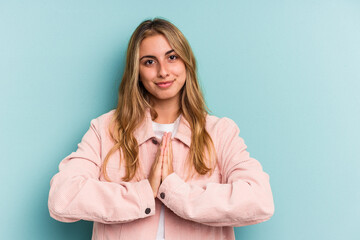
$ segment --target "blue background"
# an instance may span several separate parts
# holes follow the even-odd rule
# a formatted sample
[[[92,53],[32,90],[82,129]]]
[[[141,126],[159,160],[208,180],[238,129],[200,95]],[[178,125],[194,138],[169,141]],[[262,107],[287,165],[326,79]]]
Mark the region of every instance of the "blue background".
[[[252,156],[261,162],[265,171],[270,175],[276,210],[271,221],[235,229],[237,239],[274,239],[278,240],[329,239],[357,239],[360,210],[359,172],[360,148],[360,2],[355,0],[283,1],[115,1],[61,1],[33,0],[29,1],[0,1],[0,100],[1,194],[1,217],[0,230],[2,239],[90,239],[92,223],[83,221],[70,224],[57,222],[49,217],[47,203],[50,179],[56,173],[59,162],[74,150],[89,126],[90,120],[114,108],[117,100],[117,90],[123,69],[127,42],[133,30],[144,19],[159,16],[169,19],[182,30],[192,46],[199,65],[199,74],[208,105],[214,115],[231,117],[237,124]]]

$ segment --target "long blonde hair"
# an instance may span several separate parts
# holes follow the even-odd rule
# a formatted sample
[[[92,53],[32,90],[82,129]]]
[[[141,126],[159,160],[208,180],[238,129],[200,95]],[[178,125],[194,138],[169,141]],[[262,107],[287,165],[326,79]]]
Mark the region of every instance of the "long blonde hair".
[[[118,104],[109,130],[110,135],[114,142],[114,145],[107,154],[102,165],[102,172],[106,180],[111,181],[107,174],[106,167],[110,156],[119,150],[121,154],[120,161],[124,160],[126,169],[123,181],[129,181],[134,177],[139,166],[139,148],[138,143],[133,134],[135,130],[144,119],[146,110],[149,109],[153,119],[157,118],[157,114],[149,102],[149,94],[139,80],[139,49],[141,41],[145,38],[152,35],[161,34],[166,37],[170,45],[183,61],[186,67],[186,79],[185,84],[181,90],[180,112],[189,123],[191,130],[191,144],[188,157],[190,163],[199,175],[204,175],[212,172],[216,160],[214,146],[211,138],[205,128],[207,109],[197,78],[196,63],[194,55],[189,44],[184,36],[177,27],[168,21],[163,19],[155,18],[156,19],[143,21],[136,29],[131,37],[128,45],[126,63],[124,72],[118,93]]]

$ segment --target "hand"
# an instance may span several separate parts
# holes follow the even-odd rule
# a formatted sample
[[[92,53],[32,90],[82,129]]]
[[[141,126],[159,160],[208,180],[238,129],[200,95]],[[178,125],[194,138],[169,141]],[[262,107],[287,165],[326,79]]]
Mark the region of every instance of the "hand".
[[[166,133],[165,133],[162,139],[160,147],[159,147],[156,155],[155,160],[152,166],[148,179],[152,188],[154,196],[154,198],[156,198],[161,181],[162,168],[163,162],[163,158],[165,151],[165,146],[166,142],[165,139]]]
[[[164,181],[165,178],[172,173],[173,173],[173,159],[172,144],[171,137],[172,133],[170,131],[169,133],[165,133],[166,139],[165,137],[166,142],[163,159],[162,168],[161,181]]]

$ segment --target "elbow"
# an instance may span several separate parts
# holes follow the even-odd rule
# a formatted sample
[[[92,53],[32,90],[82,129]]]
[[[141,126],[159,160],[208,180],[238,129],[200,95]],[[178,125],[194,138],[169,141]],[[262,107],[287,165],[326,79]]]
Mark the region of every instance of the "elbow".
[[[63,205],[55,195],[52,191],[50,191],[48,201],[48,208],[50,216],[51,217],[56,220],[62,222],[74,222],[77,220],[64,217],[65,213],[65,208],[62,207]]]
[[[245,211],[247,212],[246,217],[243,218],[239,226],[251,225],[256,224],[267,221],[274,215],[275,208],[274,205],[273,197],[270,190],[270,192],[266,194],[258,195],[255,199],[249,200]]]
[[[78,219],[67,216],[68,214],[65,213],[65,208],[61,207],[64,205],[60,203],[50,194],[49,196],[48,203],[48,208],[50,216],[51,217],[56,220],[62,222],[69,223],[78,221],[81,219]]]
[[[273,201],[271,200],[269,203],[262,207],[261,212],[259,215],[260,216],[259,218],[260,222],[263,222],[269,220],[274,214],[274,210],[275,210]]]
[[[63,191],[64,189],[63,187],[58,185],[56,179],[56,175],[51,181],[50,185],[50,189],[48,197],[48,207],[50,215],[53,218],[60,221],[61,217],[65,214],[66,208],[67,205],[65,199],[66,193],[66,191],[64,195]]]
[[[52,209],[49,206],[49,211],[50,217],[51,217],[56,220],[61,222],[70,223],[75,222],[81,220],[79,219],[72,218],[66,217],[65,217],[60,213],[56,212]]]
[[[69,190],[69,186],[65,184],[65,187],[57,183],[59,179],[57,179],[53,178],[51,181],[50,185],[51,185],[48,198],[48,208],[50,216],[54,219],[61,222],[75,222],[80,220],[73,217],[72,218],[70,213],[69,215],[69,211],[68,207],[71,203],[72,202],[68,199],[74,197],[74,194],[70,194],[73,192],[67,191],[65,189]]]
[[[257,223],[263,222],[269,220],[274,214],[275,209],[272,195],[263,198],[262,201],[258,201],[257,204],[254,205],[253,212],[253,220]]]
[[[258,223],[266,221],[270,219],[274,214],[275,209],[272,191],[269,183],[267,180],[267,184],[263,185],[263,187],[257,191],[257,194],[255,194],[256,198],[256,201],[254,201],[254,206],[253,210],[254,216]]]
[[[248,213],[247,217],[239,219],[238,220],[234,225],[231,226],[235,227],[239,227],[261,223],[267,221],[273,216],[274,212],[274,203],[270,203],[266,205],[262,204],[257,206],[253,205],[252,211]]]

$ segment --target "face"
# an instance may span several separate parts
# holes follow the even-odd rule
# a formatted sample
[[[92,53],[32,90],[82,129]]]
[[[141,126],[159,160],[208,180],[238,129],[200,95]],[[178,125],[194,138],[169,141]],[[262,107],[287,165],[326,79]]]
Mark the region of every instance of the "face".
[[[139,52],[140,66],[139,70],[140,74],[140,80],[143,84],[145,88],[150,94],[151,101],[155,104],[164,101],[179,102],[180,92],[185,83],[186,75],[186,70],[184,62],[179,57],[171,47],[167,39],[161,34],[151,36],[147,37],[141,42]]]

